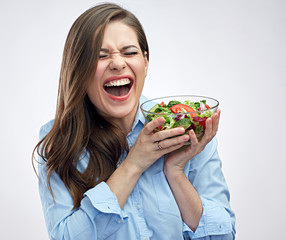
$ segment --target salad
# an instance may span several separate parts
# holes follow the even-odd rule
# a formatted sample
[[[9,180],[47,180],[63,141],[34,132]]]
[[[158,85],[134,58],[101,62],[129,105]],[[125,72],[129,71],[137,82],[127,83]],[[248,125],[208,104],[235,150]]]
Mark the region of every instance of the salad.
[[[149,122],[153,120],[158,117],[165,117],[165,123],[154,130],[159,131],[178,127],[182,127],[186,130],[185,134],[188,134],[191,129],[193,129],[199,141],[203,135],[205,129],[205,125],[206,119],[212,116],[213,112],[210,107],[205,100],[195,101],[197,102],[191,102],[190,100],[186,100],[182,102],[174,100],[172,100],[167,103],[163,102],[163,101],[159,104],[154,105],[148,112],[145,119]]]

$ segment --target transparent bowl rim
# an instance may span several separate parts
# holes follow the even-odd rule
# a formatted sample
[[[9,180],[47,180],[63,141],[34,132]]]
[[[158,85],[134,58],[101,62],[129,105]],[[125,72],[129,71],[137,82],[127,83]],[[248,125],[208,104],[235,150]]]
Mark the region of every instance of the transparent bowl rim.
[[[189,112],[183,113],[184,114],[198,113],[207,111],[211,110],[215,110],[217,109],[219,105],[219,101],[217,99],[210,97],[203,96],[197,95],[172,95],[174,96],[169,96],[159,97],[147,100],[148,101],[143,102],[140,106],[141,111],[145,113],[146,114],[164,115],[182,115],[182,113],[169,113],[171,114],[162,113],[158,113],[150,112],[149,110],[145,110],[143,107],[143,105],[149,102],[150,102],[162,99],[162,100],[168,98],[174,98],[174,100],[179,97],[180,98],[186,97],[187,98],[193,98],[191,97],[206,99],[206,100],[208,99],[212,100],[217,103],[216,104],[208,109],[204,110]]]

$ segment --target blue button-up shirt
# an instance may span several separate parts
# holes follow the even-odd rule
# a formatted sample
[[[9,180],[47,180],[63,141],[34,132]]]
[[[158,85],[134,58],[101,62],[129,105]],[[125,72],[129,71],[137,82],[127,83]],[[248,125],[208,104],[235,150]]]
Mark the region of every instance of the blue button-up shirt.
[[[234,239],[235,231],[235,216],[229,205],[229,192],[221,168],[221,162],[217,150],[217,139],[214,138],[203,151],[188,162],[184,170],[186,175],[197,191],[203,204],[203,213],[196,231],[192,231],[183,221],[178,207],[163,171],[164,157],[159,159],[141,175],[122,210],[119,205],[116,197],[104,181],[85,193],[79,208],[73,210],[73,199],[62,181],[54,171],[51,176],[51,184],[55,199],[54,200],[47,186],[46,167],[42,159],[40,159],[39,170],[39,190],[45,219],[50,239],[97,240],[145,240],[149,239],[160,240],[172,240],[195,239],[229,240]],[[130,148],[134,144],[140,131],[144,126],[145,119],[138,109],[131,132],[126,136]],[[40,139],[49,133],[54,121],[50,121],[40,129]],[[86,153],[77,165],[79,171],[83,171],[87,167],[88,159]],[[140,102],[146,99],[141,97]],[[124,161],[125,155],[120,159]]]

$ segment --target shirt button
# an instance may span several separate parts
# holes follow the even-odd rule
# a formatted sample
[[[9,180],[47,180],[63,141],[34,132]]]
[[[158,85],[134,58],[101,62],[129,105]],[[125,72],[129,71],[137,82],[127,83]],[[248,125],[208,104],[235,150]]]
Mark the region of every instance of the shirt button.
[[[118,223],[122,223],[123,220],[121,218],[117,220]]]
[[[141,209],[141,205],[139,204],[136,206],[138,210]]]
[[[141,239],[143,240],[149,240],[149,238],[148,237],[144,237],[144,238]]]

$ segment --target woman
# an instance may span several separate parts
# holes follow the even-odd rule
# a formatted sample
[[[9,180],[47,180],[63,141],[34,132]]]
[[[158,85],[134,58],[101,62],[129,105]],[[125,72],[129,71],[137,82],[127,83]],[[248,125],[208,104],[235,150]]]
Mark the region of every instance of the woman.
[[[114,4],[101,4],[86,11],[75,21],[68,35],[64,50],[59,85],[58,100],[55,118],[40,129],[40,141],[35,149],[39,155],[39,189],[45,218],[50,239],[168,239],[172,240],[187,239],[235,239],[234,215],[229,205],[229,193],[220,167],[221,163],[216,150],[217,143],[214,137],[217,131],[220,113],[219,109],[206,123],[206,131],[202,140],[198,142],[194,132],[190,131],[189,135],[181,135],[186,130],[179,128],[153,133],[154,129],[164,123],[164,118],[159,118],[145,125],[144,118],[137,106],[146,98],[141,95],[149,61],[149,49],[142,26],[133,14]],[[185,142],[190,140],[192,144],[188,147],[183,147]]]

